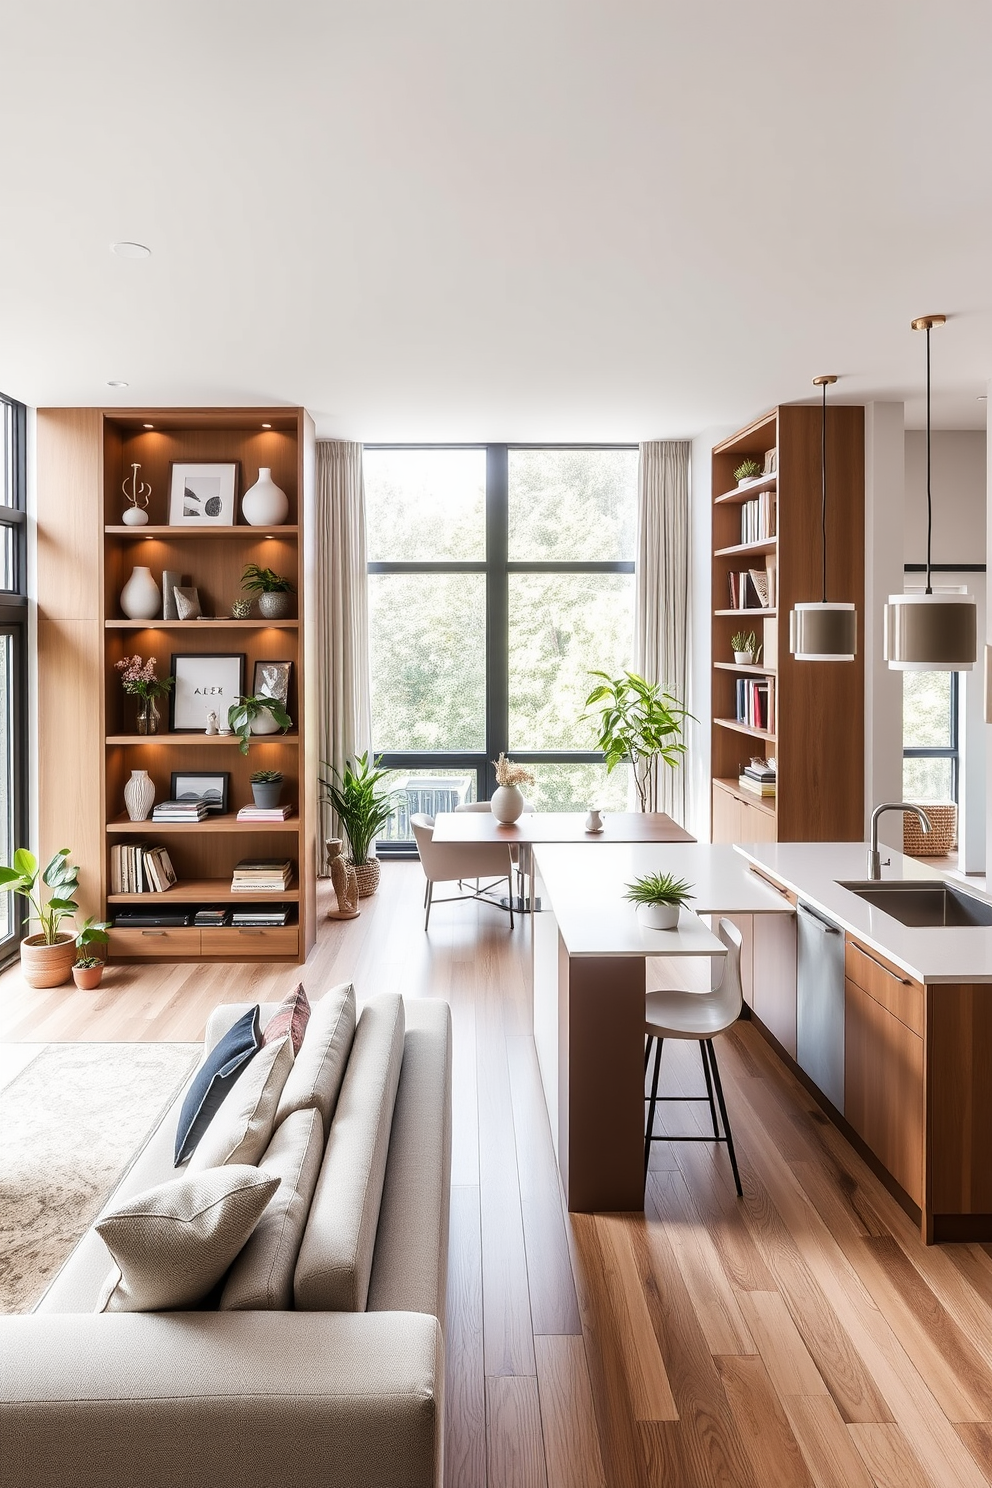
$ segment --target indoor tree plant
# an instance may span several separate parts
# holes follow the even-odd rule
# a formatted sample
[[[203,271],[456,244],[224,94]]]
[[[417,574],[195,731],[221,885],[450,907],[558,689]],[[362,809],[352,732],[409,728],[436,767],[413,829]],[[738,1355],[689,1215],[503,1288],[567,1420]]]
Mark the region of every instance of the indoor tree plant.
[[[259,770],[251,774],[250,781],[255,805],[264,809],[271,809],[278,806],[284,780],[283,772],[276,770]]]
[[[654,872],[642,875],[626,886],[627,891],[624,897],[635,904],[638,917],[646,927],[657,929],[673,929],[677,926],[681,907],[695,896],[690,892],[694,885],[667,872]]]
[[[378,759],[369,760],[370,751],[356,757],[354,769],[350,760],[346,760],[343,774],[321,761],[322,769],[330,771],[330,777],[318,774],[319,783],[325,799],[330,801],[348,838],[351,850],[349,861],[354,866],[358,881],[359,897],[368,897],[376,891],[380,875],[380,863],[371,851],[376,836],[392,815],[391,793],[380,793],[377,789],[379,782],[390,773],[381,767]]]
[[[295,587],[288,577],[278,575],[270,568],[263,568],[256,564],[247,564],[242,572],[242,590],[257,597],[260,615],[269,619],[287,618],[291,608],[290,594],[295,593]]]
[[[124,657],[114,665],[122,673],[121,680],[124,691],[138,698],[136,729],[137,734],[154,734],[158,732],[160,716],[156,699],[166,696],[176,681],[172,675],[159,679],[155,670],[157,658],[151,656],[145,663],[138,654]]]
[[[0,889],[19,894],[27,900],[30,908],[27,920],[37,920],[41,927],[40,933],[24,938],[20,944],[21,968],[26,981],[31,987],[46,988],[59,986],[68,981],[75,956],[75,936],[60,929],[63,920],[72,916],[79,908],[73,896],[78,886],[80,868],[70,863],[70,848],[59,849],[42,872],[36,857],[28,849],[20,848],[14,852],[12,867],[0,867]]]
[[[673,770],[679,765],[687,747],[681,740],[682,720],[691,716],[674,697],[628,669],[619,678],[611,678],[606,672],[594,671],[589,674],[602,679],[585,700],[587,709],[599,704],[599,732],[595,746],[604,753],[608,774],[624,762],[630,763],[641,812],[648,810],[651,763],[658,757]]]
[[[273,733],[280,729],[284,732],[292,726],[292,721],[280,699],[263,694],[242,696],[228,709],[228,726],[240,739],[240,753],[248,755],[250,736]]]

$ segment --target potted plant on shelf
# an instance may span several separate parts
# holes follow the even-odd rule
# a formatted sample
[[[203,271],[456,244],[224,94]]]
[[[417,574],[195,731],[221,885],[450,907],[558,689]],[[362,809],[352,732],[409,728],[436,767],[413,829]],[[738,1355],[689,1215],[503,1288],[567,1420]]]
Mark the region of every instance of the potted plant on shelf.
[[[757,645],[755,632],[751,631],[747,633],[741,632],[735,633],[731,640],[731,644],[735,663],[741,666],[748,666],[754,664],[760,649]]]
[[[78,885],[80,868],[70,863],[70,849],[60,849],[42,872],[36,857],[29,850],[21,848],[15,851],[12,867],[0,867],[0,889],[19,894],[27,900],[31,911],[26,918],[37,920],[41,926],[40,933],[24,938],[20,944],[21,970],[28,985],[37,988],[57,987],[68,981],[75,956],[75,936],[60,930],[61,923],[79,909],[73,897]],[[49,896],[45,901],[43,889],[48,888]]]
[[[497,786],[490,803],[492,814],[501,823],[510,824],[518,820],[526,804],[520,786],[526,784],[534,785],[534,773],[521,764],[514,764],[501,752],[498,759],[494,764]]]
[[[228,710],[228,726],[240,739],[240,753],[248,755],[250,736],[274,733],[280,729],[284,732],[292,726],[292,721],[280,700],[268,695],[249,696],[241,696]]]
[[[589,674],[604,679],[586,698],[586,708],[602,703],[599,713],[599,731],[596,747],[604,753],[608,773],[624,762],[630,763],[641,812],[648,810],[652,764],[657,758],[673,769],[680,764],[687,747],[681,740],[682,720],[693,717],[679,703],[675,697],[631,671],[626,671],[618,678],[610,678],[606,672],[594,671]]]
[[[749,482],[762,474],[761,464],[754,459],[746,458],[733,472],[735,479],[739,485]]]
[[[269,809],[278,807],[284,780],[282,772],[277,770],[260,770],[251,774],[250,779],[255,805],[261,808]]]
[[[642,924],[649,928],[664,930],[674,929],[678,923],[681,907],[694,896],[691,892],[692,884],[669,873],[656,872],[643,875],[627,886],[627,892],[624,897],[635,904],[637,915]]]
[[[122,673],[121,682],[125,692],[138,698],[136,729],[137,734],[155,734],[159,731],[160,715],[156,699],[166,696],[173,686],[175,680],[173,676],[158,678],[155,669],[157,658],[151,657],[144,663],[139,655],[124,657],[114,665]]]
[[[292,606],[291,596],[295,591],[295,587],[288,577],[279,576],[271,568],[263,568],[255,564],[247,564],[242,573],[242,589],[246,592],[257,596],[260,616],[274,620],[289,617]]]
[[[347,760],[343,775],[322,761],[321,768],[330,771],[330,777],[318,774],[318,780],[324,798],[330,802],[340,821],[351,848],[349,860],[356,872],[359,898],[368,897],[376,892],[380,876],[380,865],[372,850],[376,836],[392,815],[391,793],[380,793],[376,788],[389,772],[379,767],[379,759],[369,762],[369,750],[356,758],[355,767]]]

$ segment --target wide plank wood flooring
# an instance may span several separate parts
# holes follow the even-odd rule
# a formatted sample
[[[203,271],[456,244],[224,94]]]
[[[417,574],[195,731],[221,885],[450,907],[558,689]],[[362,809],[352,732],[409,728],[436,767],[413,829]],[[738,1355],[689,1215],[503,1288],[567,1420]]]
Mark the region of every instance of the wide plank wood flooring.
[[[319,943],[307,967],[115,966],[97,993],[28,990],[15,967],[0,978],[0,1027],[5,1042],[196,1039],[218,1000],[279,997],[302,977],[312,995],[341,979],[353,979],[361,1000],[383,990],[448,1000],[454,1027],[454,1128],[447,1356],[447,1483],[450,1488],[811,1488],[988,1488],[992,1483],[992,1245],[923,1247],[914,1226],[746,1022],[717,1042],[745,1191],[737,1200],[724,1148],[656,1143],[643,1214],[570,1216],[563,1207],[529,1020],[529,927],[474,904],[436,906],[427,936],[422,929],[423,877],[416,863],[385,864],[381,890],[353,922],[322,921]],[[695,1045],[666,1050],[665,1094],[699,1093],[703,1083]],[[706,1131],[706,1107],[663,1106],[666,1130]]]

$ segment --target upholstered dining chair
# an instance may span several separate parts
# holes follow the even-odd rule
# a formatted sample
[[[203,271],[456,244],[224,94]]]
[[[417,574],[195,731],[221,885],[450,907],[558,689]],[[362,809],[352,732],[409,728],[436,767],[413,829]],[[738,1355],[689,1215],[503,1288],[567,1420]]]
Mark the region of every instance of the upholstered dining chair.
[[[460,804],[455,807],[455,812],[491,812],[491,805],[490,801],[474,801]],[[510,855],[512,864],[518,875],[518,883],[520,880],[521,873],[520,864],[520,848],[518,844],[510,843]],[[525,798],[522,812],[534,814],[536,807]]]
[[[511,931],[514,923],[510,852],[507,845],[500,843],[436,843],[433,836],[434,818],[423,814],[413,814],[410,819],[420,858],[427,880],[425,895],[425,932],[428,927],[432,903],[440,903],[479,900],[503,911],[504,906],[487,892],[505,878],[507,885],[507,902]],[[473,891],[464,892],[446,899],[433,899],[434,884],[438,882],[461,882],[467,879],[494,880]]]
[[[713,1141],[726,1143],[738,1196],[743,1194],[713,1040],[715,1036],[733,1025],[740,1016],[743,1002],[740,971],[741,933],[730,920],[720,919],[716,933],[727,948],[726,956],[719,957],[723,971],[712,991],[654,990],[646,995],[645,1050],[645,1077],[654,1044],[655,1055],[650,1095],[645,1097],[649,1104],[645,1141],[645,1175],[647,1175],[651,1141]],[[658,1096],[658,1089],[663,1043],[666,1038],[696,1040],[699,1045],[707,1094],[699,1097]],[[666,1133],[654,1134],[656,1105],[661,1101],[709,1102],[713,1128],[713,1137],[699,1135],[671,1136]],[[722,1118],[724,1135],[720,1134],[717,1118],[717,1104]]]

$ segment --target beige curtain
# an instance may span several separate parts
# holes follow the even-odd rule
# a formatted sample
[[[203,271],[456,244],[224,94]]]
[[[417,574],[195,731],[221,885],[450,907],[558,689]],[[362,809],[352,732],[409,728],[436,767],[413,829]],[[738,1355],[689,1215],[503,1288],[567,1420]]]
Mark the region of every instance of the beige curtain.
[[[316,643],[319,759],[341,771],[347,758],[351,760],[371,747],[370,687],[366,552],[362,444],[344,441],[317,441],[316,448],[315,539],[316,601]],[[323,839],[337,834],[336,819],[328,804],[322,808],[320,857],[321,873],[326,871]]]
[[[650,682],[657,682],[687,707],[689,626],[689,474],[690,444],[686,441],[653,441],[640,444],[638,486],[638,530],[636,563],[635,634],[635,669]],[[687,765],[672,770],[662,762],[655,762],[649,779],[648,808],[669,813],[680,825],[685,821],[687,805]]]

